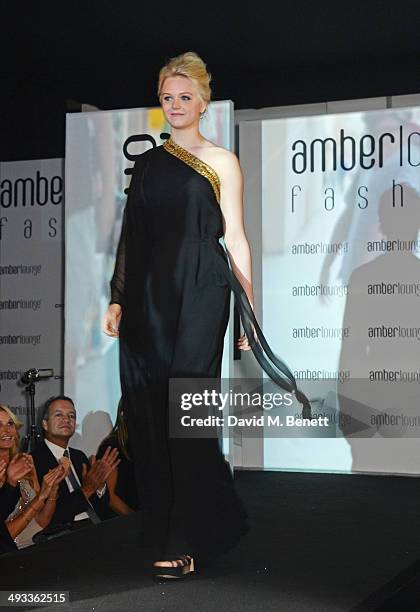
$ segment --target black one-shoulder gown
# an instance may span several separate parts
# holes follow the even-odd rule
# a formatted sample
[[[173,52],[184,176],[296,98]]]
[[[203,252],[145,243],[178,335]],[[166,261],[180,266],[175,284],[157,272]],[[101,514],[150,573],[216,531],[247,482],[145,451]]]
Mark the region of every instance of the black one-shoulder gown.
[[[230,469],[220,450],[218,440],[214,438],[187,439],[171,438],[168,434],[168,382],[170,378],[186,377],[220,378],[224,337],[228,323],[231,286],[215,263],[217,257],[229,269],[225,251],[218,241],[223,234],[222,216],[219,204],[220,182],[213,169],[169,139],[164,145],[148,150],[135,163],[125,210],[115,270],[111,283],[111,301],[122,305],[120,329],[120,372],[123,400],[130,433],[130,447],[134,455],[139,502],[142,509],[141,542],[152,547],[157,559],[169,553],[190,553],[200,559],[212,557],[232,547],[247,530],[247,514],[235,490]]]
[[[169,139],[164,145],[150,149],[139,157],[135,164],[125,211],[115,270],[111,283],[112,302],[122,304],[122,317],[120,327],[120,374],[124,408],[129,427],[130,443],[135,462],[138,499],[142,510],[141,543],[151,547],[156,558],[162,558],[169,553],[195,555],[197,559],[208,559],[233,547],[248,528],[247,513],[235,490],[230,469],[221,452],[217,438],[176,438],[168,435],[168,382],[175,378],[220,378],[224,338],[229,318],[230,296],[233,290],[244,328],[256,359],[273,381],[283,388],[294,393],[303,406],[303,416],[310,416],[308,399],[297,389],[295,379],[287,367],[271,350],[255,317],[244,290],[229,267],[227,255],[219,240],[223,233],[219,178],[211,167]]]

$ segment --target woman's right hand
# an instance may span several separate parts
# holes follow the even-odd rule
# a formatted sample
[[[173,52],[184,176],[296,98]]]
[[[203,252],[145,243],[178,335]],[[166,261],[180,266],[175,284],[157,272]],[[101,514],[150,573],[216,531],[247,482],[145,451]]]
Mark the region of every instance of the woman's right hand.
[[[120,305],[114,303],[109,306],[103,318],[102,327],[102,331],[107,335],[111,337],[119,337],[119,326],[121,318],[122,313],[122,309]]]
[[[17,485],[18,481],[28,475],[32,471],[33,467],[33,462],[32,458],[29,454],[25,453],[17,453],[12,459],[8,465],[7,470],[7,479],[10,485],[14,487]]]

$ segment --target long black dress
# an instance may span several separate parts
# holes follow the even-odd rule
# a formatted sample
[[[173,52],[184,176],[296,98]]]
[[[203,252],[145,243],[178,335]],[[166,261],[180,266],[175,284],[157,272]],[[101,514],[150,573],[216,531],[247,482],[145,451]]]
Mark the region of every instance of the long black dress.
[[[220,185],[216,172],[171,140],[142,154],[135,163],[128,196],[114,275],[111,282],[112,302],[121,304],[123,312],[120,327],[120,371],[122,391],[136,467],[138,496],[144,506],[141,538],[145,545],[153,546],[154,554],[162,558],[169,553],[191,553],[199,559],[211,557],[233,546],[247,530],[246,512],[234,488],[230,469],[221,452],[217,439],[172,439],[168,434],[168,379],[180,377],[220,377],[224,337],[229,317],[230,285],[214,266],[214,249],[223,233],[221,209],[218,202]]]
[[[123,400],[129,427],[130,443],[134,455],[138,493],[143,506],[141,540],[144,545],[150,545],[157,559],[169,553],[190,553],[201,559],[209,558],[234,546],[248,528],[246,511],[235,490],[229,466],[221,453],[217,439],[181,439],[168,436],[168,382],[170,378],[220,378],[224,337],[228,322],[231,290],[235,292],[243,324],[256,358],[271,378],[284,388],[298,393],[294,379],[287,367],[272,353],[253,314],[243,288],[230,270],[226,253],[218,240],[223,234],[222,214],[219,204],[220,182],[215,170],[169,139],[164,145],[149,150],[140,156],[134,166],[124,217],[115,270],[111,283],[111,302],[122,305],[120,329],[120,372]],[[255,328],[259,343],[254,340],[252,324]]]

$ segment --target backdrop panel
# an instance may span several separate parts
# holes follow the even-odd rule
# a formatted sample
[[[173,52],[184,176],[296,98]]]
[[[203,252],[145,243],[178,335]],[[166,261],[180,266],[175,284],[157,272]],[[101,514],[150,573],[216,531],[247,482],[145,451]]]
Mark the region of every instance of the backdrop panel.
[[[26,425],[28,399],[24,394],[24,387],[18,385],[22,373],[31,368],[53,368],[55,377],[36,383],[36,406],[40,406],[49,396],[60,392],[62,377],[62,315],[63,309],[62,272],[62,252],[63,240],[62,215],[64,203],[63,184],[63,159],[48,159],[0,163],[0,402],[8,404]]]
[[[418,322],[418,299],[420,295],[419,229],[420,157],[420,108],[401,109],[261,121],[261,169],[263,312],[263,328],[274,350],[286,358],[301,386],[311,397],[315,414],[331,414],[331,426],[324,437],[265,438],[264,466],[268,468],[406,473],[420,473],[420,433],[418,344],[420,329]],[[346,428],[346,419],[349,412],[358,424],[357,431]],[[244,172],[251,176],[255,170],[249,163]]]

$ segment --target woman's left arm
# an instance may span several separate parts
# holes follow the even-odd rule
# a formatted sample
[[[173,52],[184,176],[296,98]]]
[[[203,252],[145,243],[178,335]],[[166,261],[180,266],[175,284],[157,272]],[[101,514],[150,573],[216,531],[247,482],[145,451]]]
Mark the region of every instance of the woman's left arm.
[[[15,517],[5,522],[7,528],[12,539],[16,538],[39,512],[44,504],[45,498],[39,493],[25,508],[22,512],[21,512]]]
[[[50,493],[46,499],[44,504],[36,515],[35,517],[38,524],[44,529],[49,525],[52,518],[54,514],[56,507],[56,502],[58,498],[58,484],[53,486]]]
[[[49,471],[43,481],[41,489],[41,493],[45,493],[45,502],[36,515],[36,520],[41,527],[45,529],[50,523],[56,509],[56,505],[59,495],[59,486],[62,480],[67,477],[70,469],[70,460],[66,457],[61,458],[58,466]],[[39,490],[39,485],[37,480],[37,485]]]
[[[218,170],[221,183],[220,205],[224,221],[224,239],[232,269],[242,286],[253,308],[254,300],[252,284],[252,263],[250,247],[245,232],[243,214],[243,175],[236,155],[228,151],[224,151]]]
[[[252,309],[254,309],[254,299],[252,283],[252,261],[250,247],[245,232],[243,216],[243,177],[237,156],[228,151],[223,151],[224,158],[218,170],[221,183],[221,191],[220,204],[224,222],[224,239],[232,271],[242,286],[250,303]],[[237,345],[240,350],[251,350],[247,336],[243,334],[237,341]]]

